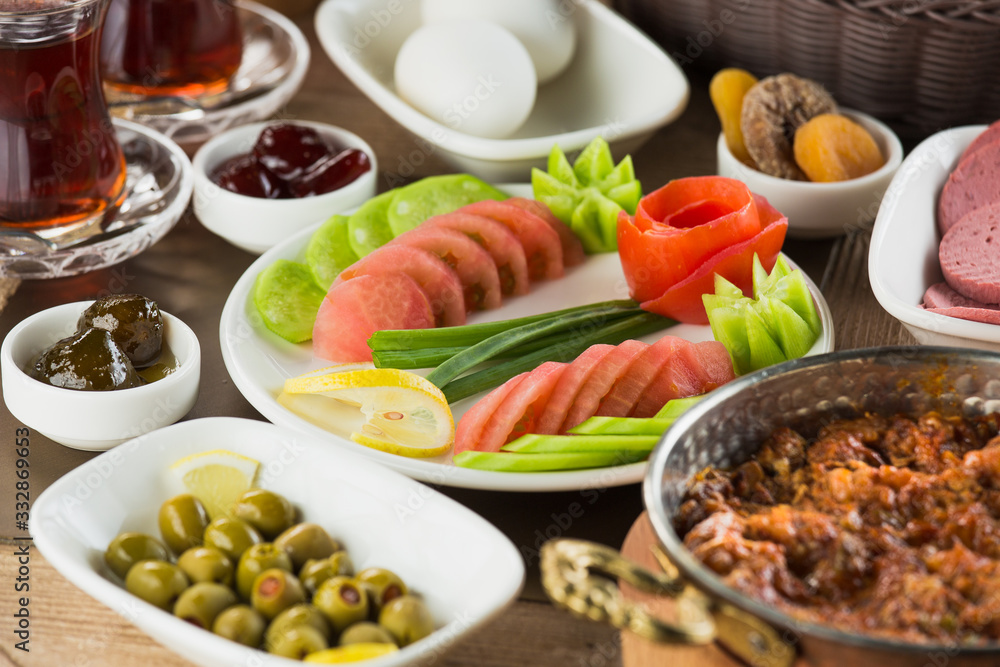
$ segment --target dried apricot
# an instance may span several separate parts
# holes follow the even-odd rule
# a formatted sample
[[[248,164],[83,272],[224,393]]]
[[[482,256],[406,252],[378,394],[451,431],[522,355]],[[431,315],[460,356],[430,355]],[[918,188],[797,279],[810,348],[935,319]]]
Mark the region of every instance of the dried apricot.
[[[747,149],[760,171],[776,177],[797,180],[806,180],[806,176],[795,162],[792,145],[796,130],[807,121],[817,115],[837,112],[837,106],[831,95],[819,84],[811,80],[785,73],[763,79],[748,91],[744,97],[741,116],[741,128]]]
[[[876,142],[866,129],[845,116],[834,114],[821,114],[809,120],[796,130],[793,146],[795,162],[812,182],[833,182],[858,178],[879,169],[885,160]]]
[[[753,161],[745,146],[740,123],[743,101],[746,92],[756,84],[758,79],[746,70],[735,68],[726,68],[716,72],[709,85],[710,97],[720,121],[727,146],[735,158],[753,167]]]

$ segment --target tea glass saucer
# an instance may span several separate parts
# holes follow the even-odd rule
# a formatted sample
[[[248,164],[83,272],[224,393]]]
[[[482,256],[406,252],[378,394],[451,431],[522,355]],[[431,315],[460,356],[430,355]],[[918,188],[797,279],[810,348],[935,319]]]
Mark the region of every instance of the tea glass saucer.
[[[230,127],[264,119],[272,115],[291,99],[303,82],[310,59],[310,49],[306,38],[293,22],[277,11],[248,0],[236,2],[243,32],[243,55],[240,67],[224,91],[198,97],[162,96],[144,96],[116,91],[106,86],[105,91],[112,115],[141,123],[157,130],[181,144],[198,144]]]
[[[88,226],[89,233],[85,236],[61,237],[48,237],[36,232],[0,228],[0,277],[37,278],[54,278],[79,274],[116,264],[143,251],[164,236],[180,219],[191,198],[193,186],[193,172],[189,158],[177,144],[162,134],[140,124],[115,118],[113,123],[126,160],[126,197],[113,217]]]

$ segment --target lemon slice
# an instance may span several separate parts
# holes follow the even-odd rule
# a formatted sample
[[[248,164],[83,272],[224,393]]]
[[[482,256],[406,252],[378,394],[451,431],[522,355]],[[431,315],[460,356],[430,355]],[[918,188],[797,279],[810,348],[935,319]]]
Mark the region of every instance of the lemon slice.
[[[446,452],[454,443],[454,420],[446,399],[438,387],[417,374],[395,369],[365,369],[330,373],[323,375],[309,374],[287,380],[282,393],[278,398],[279,403],[317,424],[361,444],[390,453],[413,457],[430,457]]]
[[[170,466],[171,472],[178,476],[187,490],[203,503],[211,519],[229,514],[235,500],[244,492],[253,486],[260,464],[254,459],[226,450],[212,450],[181,458]]]
[[[382,643],[357,643],[323,650],[312,653],[306,656],[303,661],[307,663],[322,664],[341,664],[368,660],[394,653],[399,650],[395,645]]]

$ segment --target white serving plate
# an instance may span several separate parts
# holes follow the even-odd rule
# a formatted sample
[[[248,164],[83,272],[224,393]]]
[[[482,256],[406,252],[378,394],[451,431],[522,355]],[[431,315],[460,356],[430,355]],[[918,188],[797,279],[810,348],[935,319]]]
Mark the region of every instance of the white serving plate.
[[[225,448],[262,462],[258,485],[281,493],[302,510],[303,519],[319,523],[344,544],[357,568],[380,566],[392,569],[425,598],[439,627],[432,635],[391,655],[365,663],[375,667],[423,664],[447,650],[456,640],[496,615],[519,594],[525,576],[522,558],[512,543],[499,531],[475,513],[430,488],[320,440],[259,421],[231,418],[206,418],[175,424],[131,441],[76,468],[49,487],[33,504],[31,522],[33,541],[45,558],[73,584],[120,614],[167,648],[204,667],[247,665],[291,667],[302,663],[253,650],[212,634],[143,602],[126,591],[102,561],[107,544],[125,529],[156,533],[156,514],[161,503],[180,490],[167,468],[178,459],[205,450]]]
[[[927,311],[919,307],[927,287],[943,280],[938,257],[940,237],[936,221],[937,202],[942,188],[965,148],[985,129],[986,124],[948,129],[933,135],[919,144],[903,162],[887,189],[875,222],[869,254],[869,276],[874,295],[883,308],[902,323],[921,344],[1000,350],[1000,327],[991,324],[969,321]]]
[[[474,137],[432,120],[403,101],[395,92],[393,73],[395,57],[406,37],[420,24],[419,2],[386,3],[382,0],[325,0],[316,11],[315,24],[320,44],[332,60],[353,83],[391,117],[419,138],[410,156],[401,156],[398,165],[386,164],[388,172],[398,172],[401,179],[407,176],[404,170],[435,151],[458,171],[469,172],[493,182],[519,180],[534,167],[542,167],[554,143],[570,154],[600,135],[608,139],[617,158],[634,151],[658,128],[678,117],[687,105],[690,87],[682,71],[661,48],[620,16],[596,0],[577,0],[560,4],[566,12],[555,18],[575,21],[578,33],[576,52],[567,70],[539,88],[535,105],[526,123],[511,137],[503,140]]]
[[[304,250],[314,227],[303,231],[266,252],[251,265],[236,283],[223,309],[219,326],[223,360],[237,388],[259,413],[276,424],[303,431],[337,446],[356,451],[404,474],[430,483],[458,487],[510,491],[556,491],[608,487],[641,482],[646,468],[646,462],[588,470],[532,473],[514,473],[476,470],[454,466],[451,453],[428,459],[409,458],[372,449],[328,432],[288,410],[276,401],[286,379],[327,366],[332,362],[313,357],[311,343],[291,344],[265,328],[252,302],[252,288],[257,274],[278,258],[302,261]],[[590,256],[583,265],[569,269],[564,277],[558,280],[534,283],[530,294],[507,299],[500,309],[470,314],[469,323],[507,319],[608,300],[630,298],[617,252]],[[809,353],[816,354],[834,350],[834,333],[830,311],[818,288],[810,280],[809,285],[820,312],[825,331]],[[640,339],[652,343],[667,333],[695,342],[714,339],[708,326],[681,324]],[[456,424],[464,413],[484,394],[479,394],[451,405]],[[498,187],[515,196],[531,196],[530,186],[505,184]]]

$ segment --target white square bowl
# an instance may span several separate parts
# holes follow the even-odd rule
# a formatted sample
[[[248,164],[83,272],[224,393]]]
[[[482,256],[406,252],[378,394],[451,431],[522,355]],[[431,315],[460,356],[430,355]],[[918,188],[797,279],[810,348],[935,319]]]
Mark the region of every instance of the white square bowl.
[[[930,285],[943,281],[938,255],[940,237],[936,221],[937,202],[942,188],[965,148],[985,129],[985,124],[948,129],[932,135],[916,147],[900,166],[887,189],[875,221],[869,255],[869,276],[874,295],[884,309],[903,324],[921,344],[1000,350],[1000,326],[954,318],[920,308],[924,292]]]
[[[567,70],[539,88],[535,105],[526,123],[511,137],[503,140],[482,138],[455,131],[416,110],[396,94],[393,76],[395,57],[407,36],[420,25],[419,3],[376,0],[325,0],[316,13],[315,24],[319,40],[326,53],[349,79],[392,118],[422,140],[412,154],[400,156],[398,164],[384,163],[382,169],[403,179],[433,151],[459,171],[472,173],[491,182],[525,181],[532,167],[543,167],[554,143],[570,154],[600,135],[609,141],[617,157],[636,150],[658,128],[674,120],[686,107],[690,87],[682,71],[662,49],[620,16],[596,0],[578,0],[562,3],[565,19],[574,21],[578,32],[576,51]]]
[[[227,449],[260,461],[259,485],[283,494],[301,510],[303,520],[319,523],[345,545],[357,569],[379,565],[393,570],[426,600],[439,628],[433,634],[388,656],[365,663],[374,667],[385,667],[428,662],[444,653],[458,638],[491,618],[517,597],[525,578],[522,558],[512,543],[499,531],[475,513],[430,488],[354,454],[262,421],[220,417],[193,420],[167,427],[131,441],[76,468],[49,487],[32,506],[31,529],[35,544],[48,561],[68,580],[139,627],[152,638],[196,664],[204,666],[257,665],[261,667],[292,667],[301,663],[247,648],[194,626],[130,595],[103,563],[104,548],[120,531],[135,530],[156,534],[156,516],[160,503],[182,490],[167,468],[177,459],[206,450]]]

